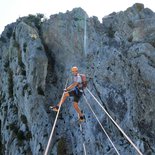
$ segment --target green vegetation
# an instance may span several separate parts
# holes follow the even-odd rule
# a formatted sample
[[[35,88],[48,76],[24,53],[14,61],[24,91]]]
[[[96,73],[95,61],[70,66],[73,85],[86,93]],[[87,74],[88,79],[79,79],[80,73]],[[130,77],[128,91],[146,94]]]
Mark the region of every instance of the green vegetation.
[[[135,6],[136,8],[139,12],[144,9],[144,5],[140,3],[136,3]]]
[[[21,121],[25,124],[27,124],[27,119],[25,115],[21,115]]]
[[[43,95],[44,97],[44,92],[42,88],[40,86],[39,88],[38,86],[37,91],[39,95]]]
[[[16,105],[14,105],[13,108],[13,112],[14,114],[18,114],[18,109]]]
[[[43,14],[37,13],[39,14],[34,15],[30,14],[26,17],[19,18],[17,21],[22,21],[31,26],[32,27],[36,27],[39,31],[41,26],[42,20],[43,19],[45,19]]]
[[[58,143],[57,154],[58,155],[66,155],[67,153],[66,146],[66,142],[65,138],[62,137],[59,141]]]
[[[132,21],[131,20],[128,22],[128,26],[133,29],[134,27],[134,25]]]
[[[23,141],[25,139],[24,132],[20,130],[19,130],[17,134],[17,137],[19,141]]]
[[[18,130],[18,128],[16,124],[17,123],[12,123],[9,125],[9,129],[12,131],[13,131],[14,134],[17,134]]]
[[[30,86],[26,83],[23,88],[22,95],[24,96],[25,95],[25,91],[27,91],[29,96],[30,95],[32,94]]]
[[[19,50],[20,48],[20,46],[18,42],[16,41],[15,40],[13,46]]]
[[[18,126],[19,125],[15,122],[12,123],[7,126],[7,129],[11,129],[9,130],[12,131],[14,135],[17,139],[18,141],[18,145],[20,145],[20,147],[23,143],[23,141],[29,141],[32,137],[32,135],[28,128],[27,123],[27,119],[25,115],[21,115],[21,120],[25,125],[26,123],[26,131],[25,132],[21,130],[20,129]]]
[[[25,91],[27,91],[29,87],[30,86],[26,83],[23,88],[22,96],[23,95],[24,97]]]
[[[22,145],[24,140],[25,140],[25,136],[23,131],[19,130],[18,129],[17,135],[18,145]]]
[[[15,42],[14,45],[14,47],[16,47],[18,51],[18,64],[21,68],[21,74],[24,76],[26,76],[25,66],[23,62],[22,61],[22,52],[20,48],[19,43]],[[26,50],[26,46],[27,46],[25,42],[24,44],[24,52]]]
[[[9,64],[9,60],[5,60],[4,65],[4,70],[6,73],[8,69],[10,62]]]
[[[18,50],[18,64],[21,68],[23,65],[22,58],[22,54],[21,50]]]
[[[26,52],[27,45],[28,44],[24,43],[23,48],[24,52]]]
[[[12,35],[14,40],[15,40],[16,36],[15,32],[14,30]]]
[[[9,28],[8,29],[6,35],[8,39],[10,39],[13,33],[13,29],[11,27]]]
[[[14,85],[13,80],[13,70],[12,72],[11,68],[9,68],[8,73],[8,93],[10,98],[14,97],[13,96],[13,89]]]
[[[114,31],[112,26],[110,26],[108,30],[108,35],[110,38],[114,38],[115,31]]]
[[[25,139],[29,141],[32,137],[32,135],[30,131],[27,131],[25,135]]]
[[[8,106],[6,104],[4,107],[4,112],[7,112],[8,108]]]
[[[20,49],[18,51],[18,64],[21,68],[21,75],[26,76],[25,64],[22,62],[22,53]]]
[[[129,42],[132,42],[133,38],[133,36],[130,36],[128,39]]]

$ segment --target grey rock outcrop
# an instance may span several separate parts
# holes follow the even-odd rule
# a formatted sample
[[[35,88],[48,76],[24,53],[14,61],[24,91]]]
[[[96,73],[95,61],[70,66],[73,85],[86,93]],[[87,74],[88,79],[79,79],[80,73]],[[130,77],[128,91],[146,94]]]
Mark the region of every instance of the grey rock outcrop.
[[[155,155],[155,118],[155,81],[155,41],[154,43],[155,33],[155,13],[143,5],[138,3],[129,8],[123,12],[113,13],[103,18],[101,24],[96,16],[89,18],[85,11],[80,8],[76,8],[69,12],[53,15],[47,20],[41,20],[42,15],[19,18],[16,22],[6,26],[5,31],[1,34],[0,43],[0,97],[1,101],[0,120],[0,136],[1,140],[0,145],[0,154],[11,155],[42,155],[45,150],[55,117],[55,113],[49,111],[49,105],[57,103],[60,100],[67,78],[71,84],[71,77],[70,68],[75,65],[78,66],[81,73],[86,73],[88,80],[88,87],[97,98],[112,117],[132,140],[144,155]],[[68,99],[62,106],[51,144],[50,150],[51,154],[65,154],[69,155],[74,154],[83,154],[83,141],[85,143],[87,154],[94,155],[112,155],[117,154],[107,138],[85,102],[83,97],[78,105],[84,110],[87,122],[82,124],[83,131],[81,132],[76,120],[77,116],[72,104],[72,99]],[[129,155],[137,154],[136,150],[132,147],[86,90],[85,92],[86,96],[90,104],[121,155]]]

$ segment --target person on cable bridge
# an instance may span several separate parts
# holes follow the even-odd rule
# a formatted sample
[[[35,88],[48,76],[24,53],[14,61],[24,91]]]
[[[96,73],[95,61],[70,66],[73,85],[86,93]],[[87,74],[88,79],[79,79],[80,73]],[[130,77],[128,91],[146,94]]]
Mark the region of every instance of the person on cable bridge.
[[[78,71],[78,67],[75,66],[71,68],[72,74],[74,75],[74,79],[73,83],[64,90],[64,92],[65,90],[64,95],[61,101],[55,106],[50,106],[50,107],[52,110],[57,112],[59,108],[60,105],[64,103],[67,97],[71,96],[75,99],[74,100],[73,104],[76,111],[78,113],[79,121],[83,121],[85,120],[85,116],[84,115],[81,111],[78,105],[78,103],[83,93],[82,83],[82,79]]]

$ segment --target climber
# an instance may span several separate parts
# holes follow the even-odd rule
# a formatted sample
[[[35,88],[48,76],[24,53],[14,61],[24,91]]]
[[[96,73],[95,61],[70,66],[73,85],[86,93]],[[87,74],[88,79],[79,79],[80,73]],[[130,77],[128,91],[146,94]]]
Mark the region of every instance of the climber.
[[[50,106],[50,107],[52,110],[57,112],[59,108],[60,105],[63,104],[67,97],[70,96],[74,97],[74,102],[73,104],[76,111],[78,113],[79,121],[82,122],[85,120],[85,116],[84,115],[81,111],[78,105],[78,103],[83,93],[82,84],[82,79],[79,73],[78,72],[78,68],[75,66],[71,68],[72,73],[74,76],[74,82],[64,90],[64,92],[65,90],[64,95],[61,101],[55,106]]]

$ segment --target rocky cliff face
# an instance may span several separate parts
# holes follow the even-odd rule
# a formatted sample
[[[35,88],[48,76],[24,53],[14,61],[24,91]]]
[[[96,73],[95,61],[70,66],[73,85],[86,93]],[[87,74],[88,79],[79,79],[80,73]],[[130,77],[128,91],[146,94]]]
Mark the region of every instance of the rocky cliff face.
[[[103,18],[101,24],[96,17],[89,18],[86,13],[81,8],[77,8],[62,14],[53,15],[47,20],[41,20],[43,15],[25,17],[18,19],[16,23],[12,23],[6,27],[0,38],[0,106],[0,135],[1,139],[0,144],[0,154],[11,155],[42,155],[45,150],[55,117],[55,113],[49,110],[49,105],[55,104],[60,100],[66,80],[69,78],[69,85],[71,82],[71,77],[70,68],[75,65],[78,66],[81,73],[86,73],[89,81],[88,87],[115,120],[141,151],[145,155],[155,155],[155,130],[155,61],[155,13],[141,4],[136,4],[123,12],[113,13]],[[86,117],[86,123],[82,123],[83,135],[81,132],[77,122],[76,123],[77,115],[72,104],[72,99],[68,99],[62,107],[55,130],[50,149],[51,154],[67,155],[76,154],[83,154],[83,141],[85,143],[87,154],[94,155],[99,155],[103,154],[108,155],[112,155],[117,154],[86,104],[84,99],[82,98],[79,105],[84,112]],[[137,153],[93,99],[86,90],[86,96],[93,109],[117,148],[121,155],[132,155]]]

